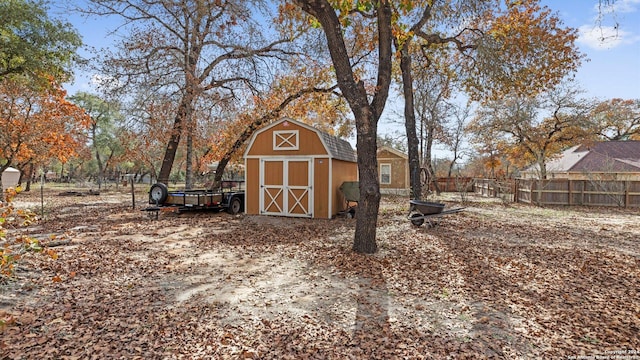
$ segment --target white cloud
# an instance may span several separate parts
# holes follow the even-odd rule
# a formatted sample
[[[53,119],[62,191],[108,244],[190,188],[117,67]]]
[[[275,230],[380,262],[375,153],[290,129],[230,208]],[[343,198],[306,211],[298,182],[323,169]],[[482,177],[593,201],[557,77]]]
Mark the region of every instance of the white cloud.
[[[638,7],[640,7],[640,0],[614,0],[616,1],[608,0],[599,0],[597,4],[594,7],[595,11],[600,14],[604,15],[628,13],[632,13],[637,11]]]
[[[614,11],[620,13],[632,13],[637,11],[640,6],[640,0],[619,0],[614,3],[613,8]]]
[[[579,28],[579,37],[578,42],[596,50],[602,50],[614,48],[624,44],[629,44],[639,41],[638,35],[622,30],[622,28],[629,29],[634,22],[635,16],[633,20],[623,15],[637,12],[640,7],[640,0],[598,0],[593,9],[597,14],[592,23],[584,25]]]
[[[584,25],[579,28],[579,37],[577,42],[585,45],[593,49],[599,50],[610,49],[618,46],[626,42],[625,40],[629,34],[626,32],[610,26],[604,26]]]
[[[91,78],[91,84],[98,88],[112,89],[116,87],[121,85],[119,80],[114,77],[100,74],[93,74]]]

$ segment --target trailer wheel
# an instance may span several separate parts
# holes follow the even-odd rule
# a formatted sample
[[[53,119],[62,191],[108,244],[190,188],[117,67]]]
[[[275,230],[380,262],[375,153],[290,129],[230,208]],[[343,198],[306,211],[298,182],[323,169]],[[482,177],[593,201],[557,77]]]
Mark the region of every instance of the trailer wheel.
[[[230,214],[235,215],[239,213],[241,211],[242,205],[241,199],[237,196],[233,196],[226,211]]]
[[[416,226],[420,226],[424,223],[425,219],[424,219],[422,214],[416,213],[415,213],[410,216],[411,218],[411,223]]]
[[[164,204],[164,203],[167,199],[168,195],[168,189],[166,185],[162,183],[157,183],[153,185],[152,186],[149,192],[150,203],[155,203],[159,205]]]

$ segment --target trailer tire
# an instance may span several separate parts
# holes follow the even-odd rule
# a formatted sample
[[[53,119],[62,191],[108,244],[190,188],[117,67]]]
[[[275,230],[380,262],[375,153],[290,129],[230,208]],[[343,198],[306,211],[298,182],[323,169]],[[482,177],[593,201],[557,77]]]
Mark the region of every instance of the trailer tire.
[[[157,183],[151,186],[149,193],[149,197],[150,203],[161,205],[167,200],[168,194],[168,189],[166,185],[162,183]]]
[[[229,203],[229,205],[227,209],[227,212],[232,215],[236,215],[241,212],[242,206],[242,202],[240,198],[241,197],[235,196],[233,197],[232,197]]]
[[[422,214],[416,213],[415,213],[410,216],[411,218],[411,223],[415,226],[421,226],[425,221]]]

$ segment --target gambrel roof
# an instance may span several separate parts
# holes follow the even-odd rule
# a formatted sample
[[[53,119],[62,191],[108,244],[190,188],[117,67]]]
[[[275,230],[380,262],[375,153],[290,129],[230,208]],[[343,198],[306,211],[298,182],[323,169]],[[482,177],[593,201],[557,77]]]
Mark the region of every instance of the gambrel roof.
[[[357,157],[356,153],[349,142],[343,139],[337,137],[306,124],[289,118],[283,118],[270,124],[255,132],[251,139],[246,151],[245,152],[245,156],[247,155],[253,141],[257,138],[260,133],[265,132],[274,127],[282,123],[290,123],[309,130],[317,134],[324,147],[326,150],[329,157],[339,160],[350,162],[357,162]]]

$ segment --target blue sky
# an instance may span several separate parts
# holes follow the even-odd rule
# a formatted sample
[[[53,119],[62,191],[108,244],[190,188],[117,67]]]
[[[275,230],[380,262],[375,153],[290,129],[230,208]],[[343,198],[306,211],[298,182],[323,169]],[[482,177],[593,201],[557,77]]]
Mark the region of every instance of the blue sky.
[[[616,0],[613,6],[603,7],[603,11],[598,11],[599,0],[542,0],[543,4],[558,12],[565,25],[579,29],[579,38],[577,43],[581,52],[586,54],[589,61],[585,61],[577,74],[578,81],[587,92],[587,96],[605,99],[615,98],[632,99],[640,99],[640,0]]]
[[[605,99],[616,98],[632,99],[640,98],[640,0],[615,0],[614,6],[604,7],[599,11],[599,0],[542,0],[542,4],[558,12],[566,25],[581,30],[578,42],[579,49],[590,59],[584,62],[577,74],[578,81],[586,91],[586,96]],[[81,34],[87,46],[97,48],[108,47],[112,40],[107,36],[108,30],[114,30],[114,24],[105,19],[86,20],[68,10],[69,4],[82,5],[83,0],[56,2],[51,3],[52,16],[68,19]],[[65,86],[70,94],[80,91],[88,91],[92,89],[91,78],[98,74],[77,74],[75,83]],[[617,25],[617,30],[613,28]]]
[[[585,92],[583,97],[604,100],[616,98],[629,99],[640,99],[640,0],[616,0],[613,6],[598,9],[599,0],[542,0],[540,4],[545,5],[558,14],[565,25],[579,30],[578,49],[587,56],[575,75],[580,86]],[[379,125],[379,135],[388,134],[395,138],[405,133],[404,126],[399,124],[402,117],[402,101],[392,99],[386,107]],[[439,158],[449,157],[451,153],[439,144],[434,144],[434,155]],[[356,142],[351,138],[352,145]]]
[[[640,0],[615,0],[612,6],[599,7],[600,3],[612,2],[609,0],[541,0],[541,3],[559,14],[565,25],[578,29],[580,34],[577,44],[581,52],[585,54],[587,59],[578,70],[576,77],[580,85],[585,91],[584,97],[605,100],[614,98],[631,99],[640,99]],[[54,17],[67,19],[78,30],[87,46],[97,49],[108,47],[113,40],[107,36],[108,32],[115,30],[114,23],[108,19],[95,19],[87,20],[69,10],[69,6],[81,6],[86,0],[67,0],[51,2],[51,12]],[[391,96],[380,122],[379,129],[380,135],[389,134],[396,136],[404,133],[404,127],[398,123],[402,113],[402,103],[397,96]],[[93,79],[99,78],[100,74],[84,73],[77,73],[75,83],[65,85],[70,96],[79,91],[94,92]],[[436,144],[434,151],[437,157],[448,157],[448,151]],[[348,140],[355,146],[355,137]],[[80,52],[85,56],[89,56],[89,52]]]

